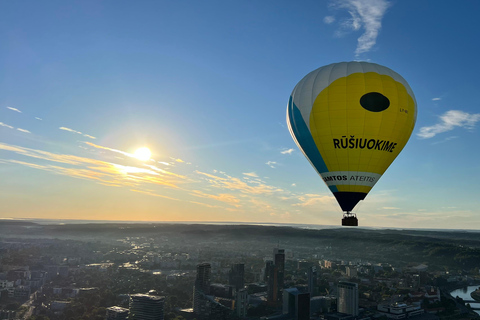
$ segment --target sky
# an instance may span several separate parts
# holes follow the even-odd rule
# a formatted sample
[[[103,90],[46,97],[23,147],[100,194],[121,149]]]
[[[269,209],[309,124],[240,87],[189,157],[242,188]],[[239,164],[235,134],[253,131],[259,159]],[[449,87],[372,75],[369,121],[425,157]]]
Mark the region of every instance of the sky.
[[[480,104],[477,96],[480,85],[478,1],[401,0],[229,1],[0,1],[0,219],[57,219],[155,221],[179,221],[340,225],[342,212],[328,188],[296,146],[286,126],[286,106],[293,88],[307,73],[330,63],[353,60],[374,62],[391,68],[406,79],[415,93],[418,111],[416,126],[408,144],[365,199],[355,209],[361,226],[395,228],[479,229],[480,151]],[[151,159],[143,161],[135,157],[135,151],[143,147],[151,150]]]

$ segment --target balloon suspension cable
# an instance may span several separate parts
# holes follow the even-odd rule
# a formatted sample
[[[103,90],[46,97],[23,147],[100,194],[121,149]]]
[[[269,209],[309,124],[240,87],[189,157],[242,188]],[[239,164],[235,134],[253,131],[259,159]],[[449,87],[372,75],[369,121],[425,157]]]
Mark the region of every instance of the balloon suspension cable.
[[[347,211],[345,212],[344,212],[342,220],[342,226],[358,226],[358,220],[355,213],[349,212],[351,211]]]

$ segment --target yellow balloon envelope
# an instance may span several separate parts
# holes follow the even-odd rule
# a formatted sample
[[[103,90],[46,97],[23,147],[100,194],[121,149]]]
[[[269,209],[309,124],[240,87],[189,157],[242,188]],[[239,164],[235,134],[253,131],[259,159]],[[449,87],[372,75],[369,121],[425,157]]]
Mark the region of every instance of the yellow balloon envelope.
[[[293,139],[335,196],[343,211],[349,212],[365,197],[404,147],[413,131],[417,114],[415,97],[409,85],[400,75],[388,68],[377,64],[364,62],[341,62],[322,67],[308,74],[297,84],[292,93],[287,108],[287,123]]]

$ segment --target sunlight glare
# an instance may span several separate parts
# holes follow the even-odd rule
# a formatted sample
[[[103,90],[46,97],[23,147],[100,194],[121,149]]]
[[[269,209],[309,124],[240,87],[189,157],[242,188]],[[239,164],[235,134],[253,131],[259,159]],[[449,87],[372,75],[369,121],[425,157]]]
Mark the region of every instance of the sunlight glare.
[[[147,161],[150,159],[151,155],[151,151],[147,147],[143,147],[138,149],[134,152],[134,157],[142,161]]]

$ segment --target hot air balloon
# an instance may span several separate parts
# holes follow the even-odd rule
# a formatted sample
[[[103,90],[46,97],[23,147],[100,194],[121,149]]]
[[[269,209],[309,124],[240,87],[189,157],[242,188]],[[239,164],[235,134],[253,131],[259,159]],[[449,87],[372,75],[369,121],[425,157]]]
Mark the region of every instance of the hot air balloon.
[[[352,211],[359,201],[363,200],[407,143],[415,124],[417,111],[415,98],[412,90],[408,84],[400,75],[388,68],[377,64],[365,62],[342,62],[328,65],[315,70],[306,75],[295,87],[290,97],[287,109],[287,122],[291,135],[299,148],[332,192],[343,211],[342,225],[358,225],[357,217]]]

